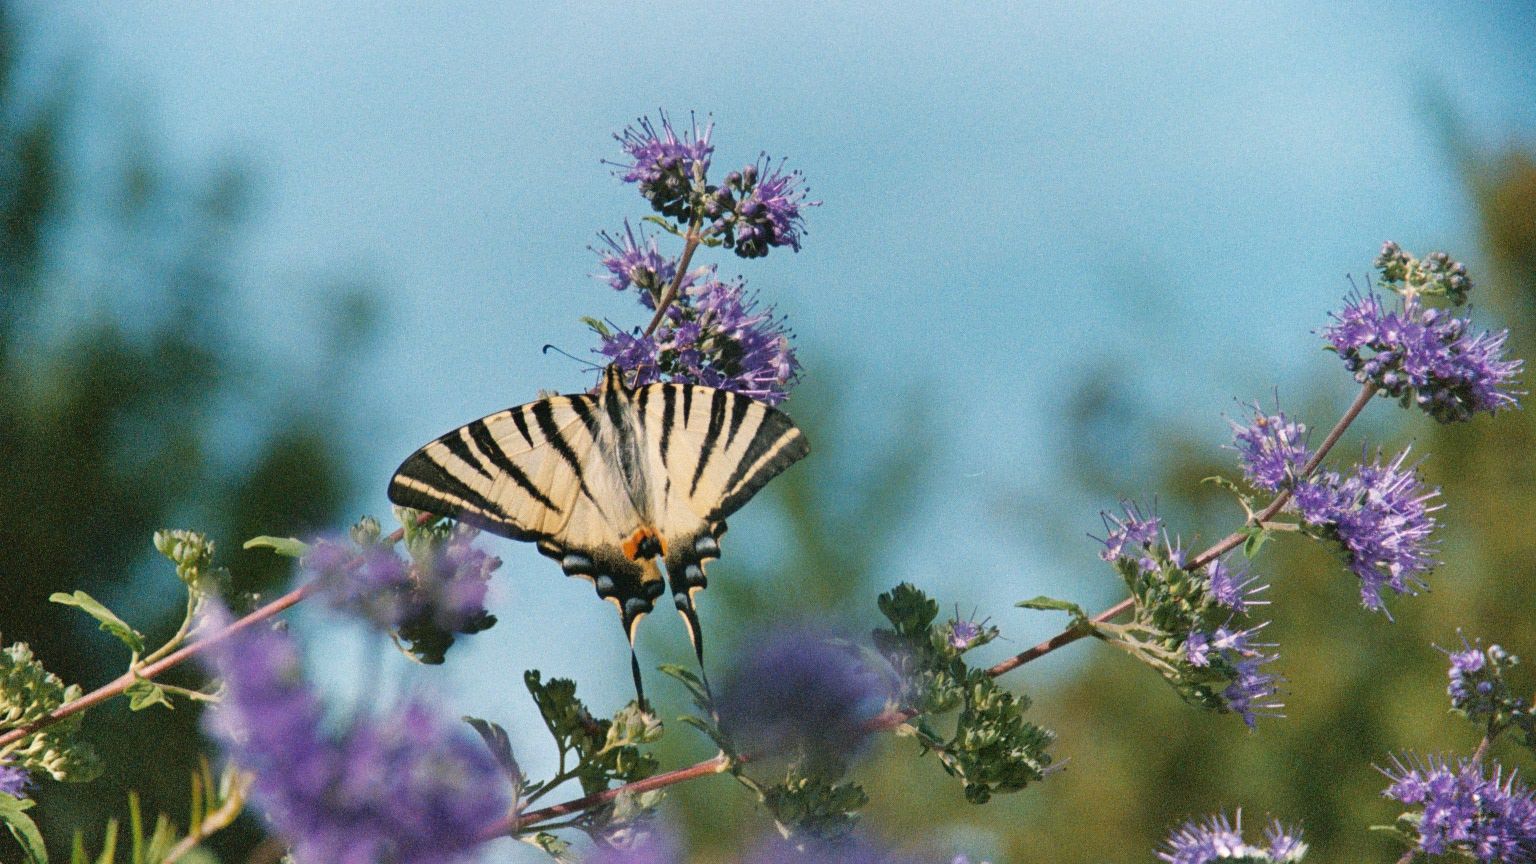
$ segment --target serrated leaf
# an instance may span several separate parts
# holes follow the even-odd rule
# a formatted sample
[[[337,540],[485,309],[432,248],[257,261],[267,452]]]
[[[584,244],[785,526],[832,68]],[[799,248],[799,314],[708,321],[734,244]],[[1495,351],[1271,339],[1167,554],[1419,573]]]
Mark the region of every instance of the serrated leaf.
[[[102,630],[116,637],[136,653],[143,653],[144,647],[143,636],[85,591],[77,590],[71,594],[57,592],[49,596],[49,601],[59,604],[79,608],[98,621]]]
[[[509,737],[503,727],[493,722],[469,716],[462,718],[479,734],[513,785],[515,799],[519,796],[526,780],[511,749]]]
[[[158,704],[163,705],[168,709],[174,710],[174,706],[164,689],[152,681],[145,679],[139,679],[130,684],[125,693],[130,699],[130,711],[140,711]]]
[[[26,856],[26,864],[47,864],[48,856],[41,834],[33,820],[24,812],[34,806],[34,802],[29,799],[23,799],[0,793],[0,821],[6,825]]]
[[[293,537],[284,538],[265,535],[261,535],[247,540],[243,545],[243,549],[270,548],[277,555],[293,558],[301,558],[309,552],[309,545]]]

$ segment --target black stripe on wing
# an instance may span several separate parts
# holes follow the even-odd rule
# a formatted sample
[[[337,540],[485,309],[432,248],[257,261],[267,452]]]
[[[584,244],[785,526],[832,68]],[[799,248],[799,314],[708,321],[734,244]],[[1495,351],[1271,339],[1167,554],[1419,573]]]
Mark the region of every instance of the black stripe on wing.
[[[708,585],[704,565],[705,561],[718,558],[721,554],[718,539],[726,529],[725,522],[715,522],[694,536],[672,538],[665,561],[668,582],[675,606],[685,621],[701,667],[703,663],[703,637],[700,623],[694,603],[694,595]]]
[[[729,516],[750,500],[761,487],[788,467],[809,453],[809,445],[805,437],[787,416],[769,407],[758,425],[745,451],[722,488],[724,497],[706,517],[710,521],[718,521]]]
[[[492,533],[518,540],[533,541],[545,539],[546,535],[520,527],[499,504],[476,490],[433,459],[424,447],[405,461],[396,472],[388,488],[388,498],[394,504],[458,519]],[[458,431],[444,437],[458,437]]]

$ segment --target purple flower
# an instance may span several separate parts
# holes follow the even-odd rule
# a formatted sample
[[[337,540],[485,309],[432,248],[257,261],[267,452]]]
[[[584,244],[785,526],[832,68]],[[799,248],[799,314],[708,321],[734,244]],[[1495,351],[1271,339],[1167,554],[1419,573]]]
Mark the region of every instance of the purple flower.
[[[677,302],[669,308],[666,320],[649,339],[636,332],[605,334],[598,352],[629,373],[633,387],[661,380],[700,384],[741,393],[772,405],[782,402],[798,376],[799,364],[784,325],[770,310],[757,310],[754,298],[747,296],[740,281],[726,282],[711,278],[680,293]]]
[[[314,542],[301,562],[303,568],[313,574],[331,608],[371,622],[384,629],[396,628],[409,610],[410,575],[407,564],[387,545],[373,545],[360,549],[339,541],[321,539]]]
[[[717,704],[721,726],[744,752],[765,754],[797,752],[815,761],[849,756],[873,731],[868,723],[881,711],[891,694],[887,679],[870,666],[855,646],[837,643],[823,631],[796,625],[743,642],[753,647],[720,689]]]
[[[1211,600],[1221,607],[1240,614],[1246,612],[1251,606],[1264,605],[1268,602],[1256,598],[1269,587],[1259,581],[1259,577],[1252,575],[1246,570],[1235,571],[1221,559],[1211,561],[1204,569],[1208,580],[1207,590]]]
[[[1290,486],[1311,455],[1306,443],[1306,426],[1288,420],[1282,412],[1267,416],[1254,404],[1252,425],[1244,427],[1233,423],[1234,441],[1241,457],[1245,478],[1255,488],[1276,492],[1283,486]]]
[[[670,836],[651,831],[632,838],[625,845],[609,842],[599,843],[591,853],[582,859],[583,864],[675,864],[683,859]]]
[[[357,719],[340,729],[327,727],[321,701],[304,680],[297,648],[285,634],[258,624],[233,633],[209,650],[209,662],[226,684],[222,703],[205,717],[206,728],[236,763],[255,774],[252,796],[301,860],[354,864],[440,862],[460,859],[485,836],[509,807],[504,776],[486,748],[439,718],[423,703],[409,703],[392,715]],[[221,629],[229,623],[229,614],[215,603],[204,619],[210,629]]]
[[[713,125],[706,125],[701,132],[695,120],[690,131],[680,136],[674,131],[667,116],[663,111],[659,128],[648,118],[643,117],[615,137],[631,161],[627,163],[610,163],[620,168],[622,181],[636,183],[641,193],[659,213],[675,219],[687,218],[692,215],[694,180],[702,178],[708,169],[713,147],[709,140]]]
[[[1162,522],[1156,515],[1144,517],[1133,502],[1122,502],[1124,513],[1123,519],[1111,515],[1106,511],[1100,511],[1108,534],[1102,542],[1106,548],[1099,554],[1103,560],[1112,562],[1120,558],[1141,557],[1143,552],[1148,551],[1159,538],[1162,530]]]
[[[982,627],[974,621],[956,619],[950,622],[949,629],[948,644],[957,651],[966,651],[982,636]]]
[[[641,301],[646,308],[654,309],[657,300],[676,275],[677,262],[662,255],[655,237],[637,237],[626,220],[623,236],[615,236],[602,232],[599,237],[607,247],[608,251],[598,251],[602,265],[608,271],[607,282],[615,291],[623,291],[633,286],[638,288]],[[692,284],[693,276],[685,274],[680,290]]]
[[[1475,760],[1462,759],[1453,764],[1440,756],[1406,762],[1394,756],[1392,768],[1382,770],[1391,782],[1383,795],[1422,811],[1416,821],[1400,820],[1399,825],[1409,824],[1418,834],[1417,847],[1429,856],[1454,852],[1468,854],[1480,861],[1525,862],[1536,860],[1536,802],[1531,791],[1510,777],[1504,778],[1496,764],[1490,777]]]
[[[1340,543],[1349,570],[1360,578],[1362,603],[1371,610],[1385,611],[1381,591],[1386,587],[1398,594],[1412,594],[1426,586],[1421,577],[1434,567],[1431,537],[1437,521],[1431,514],[1440,507],[1428,505],[1439,493],[1422,487],[1416,468],[1405,468],[1406,450],[1388,463],[1380,458],[1359,468],[1346,478],[1334,472],[1322,472],[1297,485],[1294,503],[1305,523]]]
[[[24,797],[31,784],[31,778],[27,771],[21,768],[10,764],[0,763],[0,795],[6,795],[17,798]]]
[[[313,573],[332,608],[363,619],[384,630],[400,631],[413,641],[428,635],[438,643],[452,643],[452,634],[479,632],[495,623],[484,607],[488,579],[502,562],[471,544],[478,531],[461,525],[423,560],[408,564],[387,544],[372,544],[358,548],[332,540],[317,540],[301,563],[305,569]],[[440,662],[441,650],[431,654]]]
[[[1508,332],[1472,334],[1470,319],[1457,318],[1442,309],[1428,307],[1413,293],[1404,297],[1397,310],[1388,313],[1375,293],[1348,297],[1343,311],[1334,314],[1336,323],[1323,331],[1324,338],[1343,359],[1347,370],[1361,383],[1370,382],[1406,406],[1411,402],[1442,423],[1468,420],[1477,412],[1493,412],[1516,405],[1515,378],[1524,363],[1502,357]]]
[[[798,253],[803,227],[802,208],[820,204],[805,200],[806,190],[803,186],[803,176],[799,171],[784,172],[782,163],[772,168],[765,155],[759,161],[727,176],[724,184],[713,191],[705,203],[705,215],[714,218],[709,231],[723,236],[725,245],[742,258],[764,257],[773,246],[788,246]]]
[[[1222,625],[1209,632],[1199,629],[1193,630],[1185,637],[1183,645],[1184,659],[1193,667],[1221,672],[1228,684],[1217,693],[1213,687],[1220,686],[1201,679],[1200,688],[1214,697],[1217,706],[1238,715],[1250,729],[1255,728],[1258,716],[1278,716],[1283,704],[1275,700],[1281,681],[1279,676],[1262,668],[1266,664],[1278,659],[1278,655],[1265,653],[1273,644],[1255,642],[1250,638],[1268,622],[1238,631]]]
[[[1480,640],[1470,644],[1462,636],[1463,650],[1457,651],[1441,650],[1448,655],[1449,661],[1447,693],[1451,698],[1452,709],[1481,726],[1487,726],[1490,734],[1496,735],[1500,729],[1512,722],[1523,723],[1529,720],[1530,702],[1524,698],[1513,695],[1503,679],[1504,670],[1517,664],[1519,660],[1496,644],[1483,649]]]
[[[1166,849],[1157,853],[1157,857],[1168,864],[1210,864],[1217,861],[1235,859],[1281,863],[1301,860],[1306,850],[1299,830],[1287,828],[1273,820],[1265,830],[1266,847],[1253,846],[1246,843],[1242,836],[1240,811],[1235,827],[1223,813],[1209,817],[1202,822],[1190,821],[1174,831],[1168,839]]]

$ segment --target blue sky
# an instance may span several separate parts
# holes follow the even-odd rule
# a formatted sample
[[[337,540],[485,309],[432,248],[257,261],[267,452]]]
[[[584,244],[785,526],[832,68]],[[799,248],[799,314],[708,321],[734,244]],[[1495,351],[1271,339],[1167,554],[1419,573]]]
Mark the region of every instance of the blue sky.
[[[1059,409],[1089,369],[1119,369],[1169,418],[1219,446],[1233,399],[1263,396],[1327,365],[1312,334],[1386,238],[1475,256],[1470,207],[1427,109],[1430,93],[1443,92],[1477,142],[1493,144],[1536,134],[1536,15],[1528,4],[886,3],[675,4],[663,3],[460,4],[389,9],[363,2],[193,4],[126,2],[32,4],[46,44],[84,61],[104,116],[135,118],[190,170],[232,156],[252,166],[259,186],[254,218],[238,261],[252,337],[277,355],[304,357],[312,338],[290,322],[315,311],[314,277],[367,276],[382,285],[388,316],[357,416],[356,470],[371,482],[356,510],[382,512],[384,480],[403,455],[447,428],[549,390],[582,388],[588,378],[574,362],[538,349],[548,342],[582,355],[590,344],[578,315],[639,323],[633,306],[594,280],[593,234],[643,214],[640,201],[598,162],[616,155],[611,132],[659,107],[714,116],[717,166],[751,161],[762,149],[805,171],[816,199],[804,251],[722,268],[741,273],[793,322],[811,375],[841,378],[856,445],[880,440],[913,384],[930,400],[937,472],[909,547],[892,553],[891,576],[938,584],[945,595],[996,610],[1034,593],[1107,596],[1085,538],[1081,560],[1041,550],[1096,528],[1099,503],[1052,496],[1064,473]],[[468,688],[514,658],[521,669],[586,627],[616,636],[596,692],[616,702],[628,686],[610,609],[529,550],[501,542],[500,627],[478,638],[448,675],[462,711],[515,719],[527,712],[517,687]],[[998,515],[1018,495],[1062,510],[1051,524]],[[736,521],[727,555],[757,552],[749,507]],[[1022,643],[1047,624],[1003,619]],[[518,604],[529,595],[560,606],[559,616]]]

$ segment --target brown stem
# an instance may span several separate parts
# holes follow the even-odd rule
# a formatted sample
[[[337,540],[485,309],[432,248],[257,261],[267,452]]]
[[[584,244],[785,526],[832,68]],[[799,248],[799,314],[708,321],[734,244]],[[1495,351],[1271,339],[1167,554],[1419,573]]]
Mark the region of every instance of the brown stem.
[[[1377,389],[1374,384],[1367,383],[1299,472],[1299,480],[1312,474],[1373,397]],[[1088,635],[1086,630],[1068,629],[1015,656],[1005,659],[989,669],[988,673],[994,677],[1001,675]],[[1248,537],[1247,532],[1239,531],[1230,534],[1186,563],[1185,570],[1195,571],[1243,543]],[[1290,490],[1283,490],[1263,509],[1249,518],[1247,525],[1260,524],[1270,521],[1282,510],[1291,497]],[[1135,602],[1130,597],[1093,617],[1094,623],[1104,623],[1131,609]]]
[[[696,219],[690,226],[685,236],[685,246],[673,278],[658,301],[655,313],[641,335],[646,338],[650,337],[661,323],[668,308],[675,300],[692,258],[701,241],[698,231],[699,226]]]
[[[182,663],[235,633],[253,624],[267,619],[302,601],[316,590],[315,583],[308,583],[259,608],[219,630],[156,661],[127,672],[105,685],[63,705],[31,724],[0,734],[0,749],[64,719],[123,693],[138,680],[150,680]],[[383,542],[393,545],[404,537],[403,525],[385,537]],[[439,517],[435,514],[423,513],[417,517],[417,525],[423,525]]]

